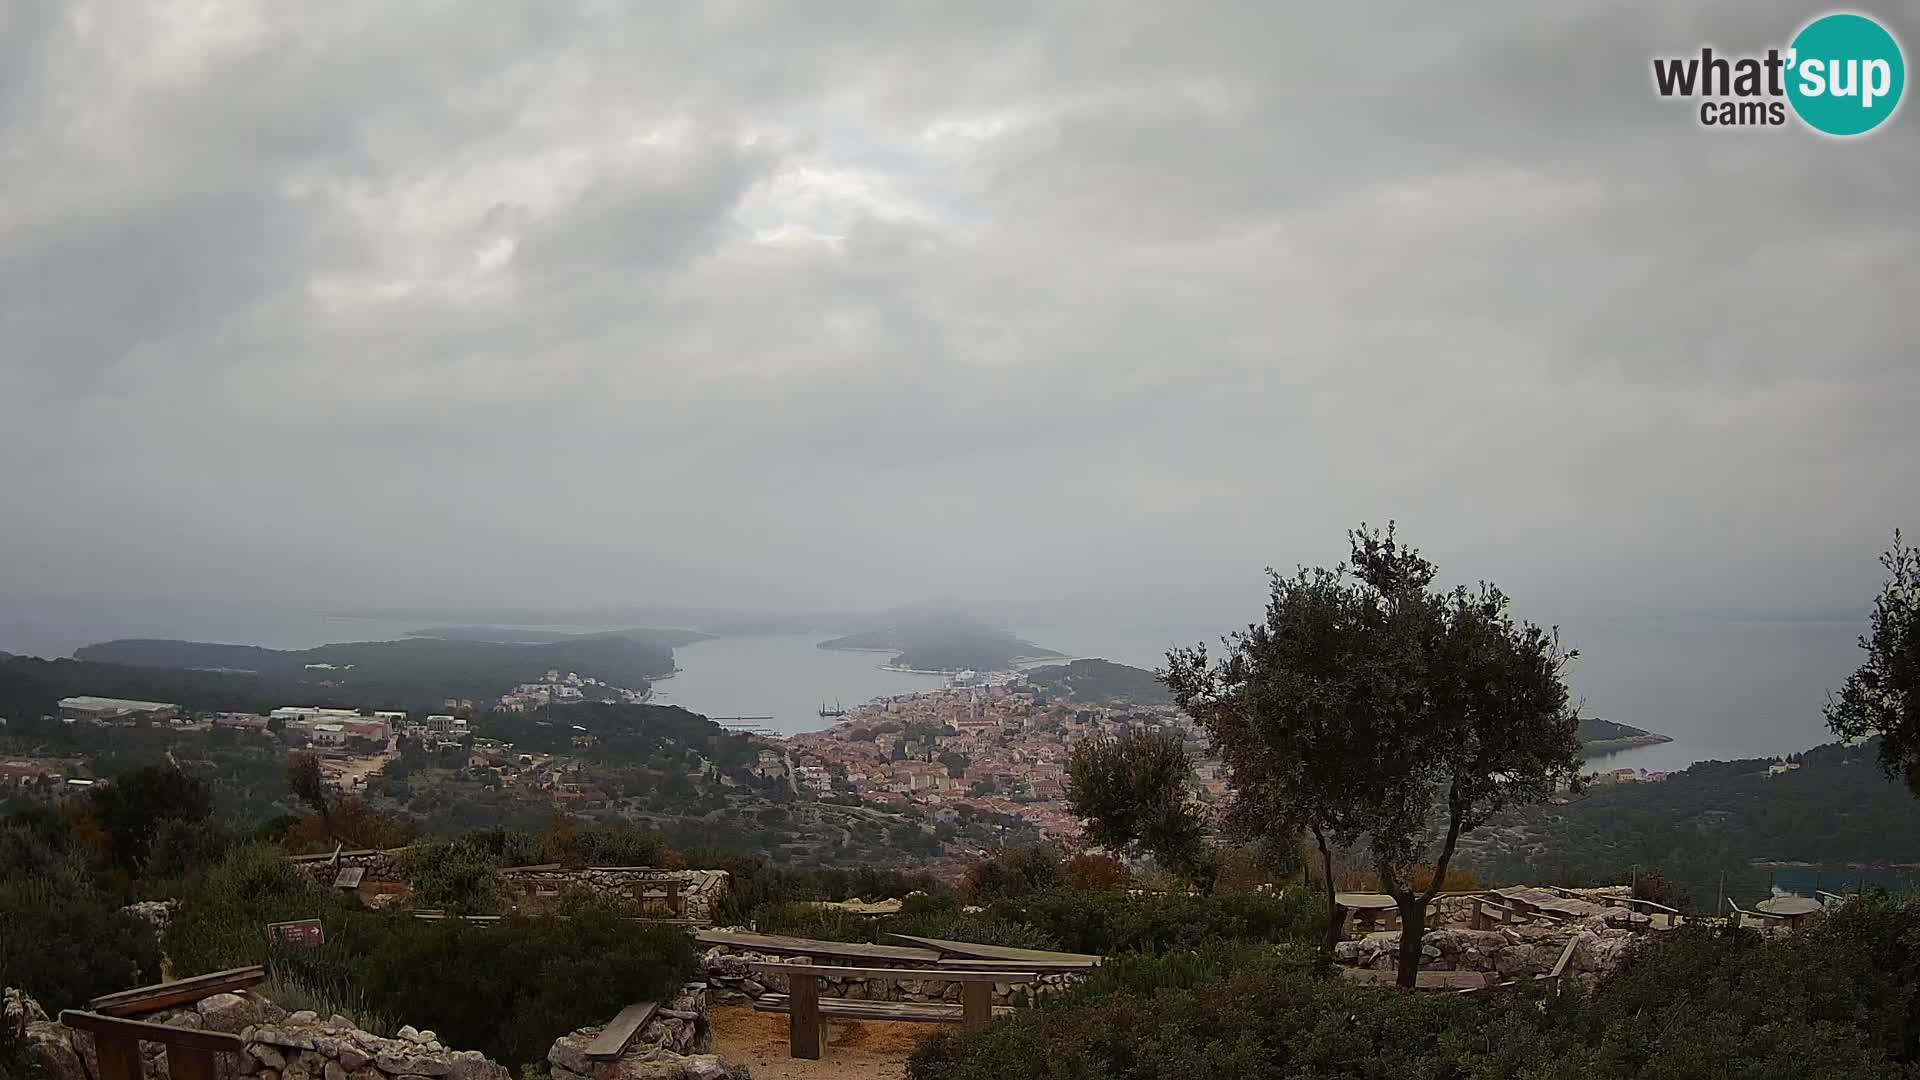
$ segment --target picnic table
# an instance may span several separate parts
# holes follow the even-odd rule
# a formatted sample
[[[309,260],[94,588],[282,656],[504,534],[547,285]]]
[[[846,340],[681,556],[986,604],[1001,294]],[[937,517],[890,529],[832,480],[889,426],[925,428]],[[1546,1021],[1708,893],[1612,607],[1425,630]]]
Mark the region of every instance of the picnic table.
[[[1340,916],[1342,935],[1347,922],[1350,918],[1357,931],[1363,934],[1381,930],[1397,929],[1399,925],[1398,906],[1392,896],[1380,893],[1338,892],[1335,896],[1335,902],[1341,912]]]
[[[1789,930],[1794,930],[1801,919],[1824,910],[1824,906],[1817,900],[1796,896],[1780,896],[1757,902],[1753,908],[1756,913],[1785,923]]]

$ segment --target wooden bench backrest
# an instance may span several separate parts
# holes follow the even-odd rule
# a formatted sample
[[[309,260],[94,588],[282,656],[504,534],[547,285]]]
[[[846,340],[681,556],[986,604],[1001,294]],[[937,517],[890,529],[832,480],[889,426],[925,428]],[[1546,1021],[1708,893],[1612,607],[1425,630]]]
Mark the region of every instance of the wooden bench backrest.
[[[965,983],[1020,983],[1036,981],[1041,977],[1029,967],[1014,971],[998,970],[960,970],[944,968],[923,969],[854,967],[833,965],[798,964],[761,961],[750,964],[754,971],[767,974],[860,979],[937,980]]]

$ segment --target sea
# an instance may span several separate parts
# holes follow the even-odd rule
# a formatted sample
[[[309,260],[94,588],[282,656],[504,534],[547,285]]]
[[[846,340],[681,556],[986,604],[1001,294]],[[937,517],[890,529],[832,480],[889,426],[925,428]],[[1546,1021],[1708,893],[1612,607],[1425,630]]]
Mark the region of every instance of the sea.
[[[1605,767],[1673,771],[1699,760],[1782,756],[1831,740],[1820,709],[1860,659],[1854,643],[1865,621],[1675,617],[1563,619],[1562,641],[1582,652],[1569,677],[1585,713],[1668,735],[1672,742],[1628,749],[1594,760]],[[821,707],[851,706],[873,698],[940,686],[941,677],[882,670],[885,654],[818,649],[824,634],[721,637],[675,650],[679,673],[656,684],[656,699],[715,717],[772,717],[758,725],[787,734],[825,727]],[[393,639],[432,621],[407,622],[231,608],[128,603],[84,609],[53,602],[23,602],[11,597],[0,603],[0,651],[60,657],[89,642],[132,636],[172,637],[299,649],[332,642]],[[1018,635],[1072,657],[1101,657],[1146,668],[1162,667],[1169,647],[1204,642],[1216,647],[1223,627],[1121,619],[1061,620],[1016,627]]]

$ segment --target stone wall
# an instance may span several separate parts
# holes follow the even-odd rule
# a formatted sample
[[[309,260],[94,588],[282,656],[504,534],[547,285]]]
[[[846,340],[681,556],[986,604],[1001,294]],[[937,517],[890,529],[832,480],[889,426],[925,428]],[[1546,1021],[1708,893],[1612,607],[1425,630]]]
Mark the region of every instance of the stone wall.
[[[596,894],[635,898],[643,896],[649,887],[677,881],[684,903],[686,917],[701,926],[712,926],[716,904],[730,886],[730,874],[723,870],[678,870],[644,867],[540,868],[504,868],[499,874],[508,891],[530,896],[553,895],[571,889],[584,889]]]
[[[395,1038],[384,1038],[358,1029],[339,1015],[323,1021],[314,1012],[288,1012],[256,993],[215,994],[190,1006],[138,1018],[147,1022],[229,1033],[246,1042],[243,1053],[217,1055],[217,1075],[222,1080],[416,1080],[435,1077],[450,1080],[511,1080],[508,1069],[477,1052],[452,1050],[440,1043],[434,1033],[403,1027]],[[6,1002],[7,1016],[26,1016],[26,1033],[50,1080],[100,1080],[92,1035],[49,1021],[37,1003],[9,989]],[[142,1042],[141,1050],[145,1080],[169,1080],[164,1046]]]
[[[638,898],[651,885],[678,881],[685,906],[685,916],[699,926],[711,926],[718,901],[730,887],[730,874],[723,870],[682,870],[648,867],[601,867],[573,868],[543,866],[500,869],[498,875],[507,894],[514,897],[556,896],[569,889],[583,889],[601,895]],[[362,867],[366,882],[405,882],[408,878],[408,848],[381,851],[343,852],[337,862],[328,857],[308,857],[294,860],[294,865],[317,883],[330,887],[340,868]]]
[[[1633,932],[1600,925],[1563,924],[1559,925],[1533,924],[1480,931],[1465,929],[1438,929],[1427,932],[1422,938],[1422,970],[1491,972],[1503,979],[1524,979],[1551,972],[1570,941],[1579,940],[1568,967],[1573,974],[1598,974],[1617,968],[1638,937]],[[1335,962],[1387,972],[1396,969],[1401,935],[1398,931],[1383,931],[1336,944]]]
[[[748,1080],[749,1072],[745,1066],[730,1066],[708,1052],[712,1043],[707,1019],[708,995],[706,983],[690,983],[673,999],[663,1004],[649,1022],[638,1031],[620,1058],[608,1062],[588,1059],[586,1050],[604,1029],[604,1025],[582,1028],[556,1039],[546,1058],[553,1080]]]
[[[703,955],[702,964],[713,1000],[720,1004],[754,1001],[767,992],[788,993],[787,979],[780,975],[756,973],[750,965],[761,962],[806,964],[831,963],[810,956],[759,952],[728,946],[713,946]],[[962,983],[935,978],[902,979],[822,978],[821,996],[880,1001],[960,1003]],[[1030,984],[994,983],[994,1003],[1004,1005],[1031,1005],[1036,997],[1062,993],[1083,976],[1075,974],[1049,974]],[[878,968],[904,967],[925,969],[931,965],[921,962],[861,961],[858,966]]]

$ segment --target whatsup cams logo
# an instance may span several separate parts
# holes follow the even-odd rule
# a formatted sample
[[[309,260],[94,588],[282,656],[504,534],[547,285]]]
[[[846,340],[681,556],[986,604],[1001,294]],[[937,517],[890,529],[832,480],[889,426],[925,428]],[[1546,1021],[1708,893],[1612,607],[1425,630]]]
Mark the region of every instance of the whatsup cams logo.
[[[1799,29],[1785,49],[1771,48],[1758,55],[1725,55],[1703,46],[1697,55],[1655,58],[1652,63],[1655,89],[1661,97],[1697,100],[1698,122],[1705,127],[1777,127],[1787,125],[1790,114],[1822,134],[1845,137],[1865,134],[1883,125],[1897,110],[1906,83],[1904,58],[1899,43],[1883,25],[1865,15],[1845,12],[1820,16]]]

